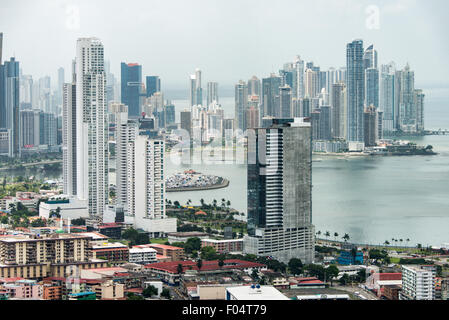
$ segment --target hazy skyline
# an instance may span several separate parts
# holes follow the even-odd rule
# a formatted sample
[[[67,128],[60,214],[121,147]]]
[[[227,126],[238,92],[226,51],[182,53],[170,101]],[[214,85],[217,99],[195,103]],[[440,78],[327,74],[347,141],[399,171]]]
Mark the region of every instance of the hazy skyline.
[[[372,42],[379,53],[379,64],[395,61],[398,68],[403,68],[408,61],[415,72],[416,87],[447,87],[449,83],[448,51],[449,47],[446,38],[449,23],[444,16],[449,8],[449,3],[442,0],[423,1],[413,0],[368,1],[360,0],[327,0],[310,1],[284,0],[278,1],[254,0],[240,1],[206,0],[94,1],[35,0],[2,1],[0,5],[0,32],[4,32],[3,49],[3,61],[15,55],[25,74],[32,74],[34,79],[49,74],[52,78],[52,86],[56,83],[57,69],[61,66],[65,68],[66,82],[70,77],[70,64],[75,55],[76,39],[80,37],[99,37],[105,46],[105,59],[111,61],[111,70],[119,80],[121,62],[136,62],[142,65],[142,75],[160,75],[163,89],[188,89],[188,77],[198,66],[203,72],[204,89],[207,81],[218,81],[221,87],[232,86],[240,79],[247,80],[254,74],[261,78],[279,70],[285,62],[292,61],[298,53],[304,61],[312,61],[324,70],[330,67],[338,68],[346,65],[346,44],[356,38],[363,38],[365,48]]]

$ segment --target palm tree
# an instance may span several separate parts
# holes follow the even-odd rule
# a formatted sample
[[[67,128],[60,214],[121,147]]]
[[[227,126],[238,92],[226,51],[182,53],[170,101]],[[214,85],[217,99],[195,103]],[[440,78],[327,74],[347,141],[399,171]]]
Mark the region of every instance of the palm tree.
[[[384,245],[388,246],[390,243],[388,240],[385,240]]]
[[[200,199],[201,207],[204,207],[204,199],[202,198]]]
[[[229,208],[231,204],[231,203],[228,199],[227,203],[226,203]]]
[[[329,235],[330,237],[330,232],[328,231],[326,231],[325,234],[326,240],[328,240]]]
[[[339,235],[337,232],[334,232],[335,241],[337,241],[337,239]]]
[[[407,247],[410,240],[409,238],[406,239],[407,245]]]
[[[223,197],[221,200],[221,207],[224,208],[226,204],[226,201]]]
[[[321,231],[317,231],[316,235],[317,233],[317,236],[319,236],[321,235]]]
[[[350,237],[346,232],[345,235],[341,238],[343,238],[345,242],[349,240],[350,238]]]

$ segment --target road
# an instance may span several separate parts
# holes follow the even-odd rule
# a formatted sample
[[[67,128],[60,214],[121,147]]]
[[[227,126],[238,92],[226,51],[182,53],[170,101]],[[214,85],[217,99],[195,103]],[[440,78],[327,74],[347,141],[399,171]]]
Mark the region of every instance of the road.
[[[359,295],[363,296],[367,300],[379,300],[379,298],[371,292],[362,288],[361,288],[358,286],[339,286],[335,288],[344,291],[349,292],[355,295],[355,292],[359,292]]]

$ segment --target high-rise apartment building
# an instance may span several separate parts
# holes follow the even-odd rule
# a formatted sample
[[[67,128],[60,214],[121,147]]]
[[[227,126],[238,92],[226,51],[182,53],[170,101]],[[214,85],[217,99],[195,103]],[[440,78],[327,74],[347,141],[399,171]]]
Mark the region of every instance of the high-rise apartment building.
[[[165,208],[165,191],[164,164],[165,144],[163,139],[153,139],[145,134],[140,134],[132,141],[128,142],[127,153],[127,215],[133,218],[135,227],[140,228],[150,233],[151,237],[158,237],[169,232],[176,232],[176,219],[171,218],[167,218]]]
[[[339,82],[332,85],[332,93],[330,97],[330,101],[332,108],[332,137],[338,139],[346,139],[347,129],[347,109],[346,90],[346,86],[343,82]]]
[[[426,266],[412,265],[402,265],[402,289],[400,295],[400,300],[435,300],[435,276],[436,278],[435,266],[430,265]]]
[[[236,128],[245,131],[247,127],[246,122],[246,112],[248,105],[248,87],[244,80],[240,80],[238,84],[235,85],[235,110]]]
[[[347,104],[348,112],[347,116],[348,118],[347,122],[348,128],[347,140],[353,142],[351,141],[363,142],[364,140],[363,120],[365,93],[365,72],[363,54],[364,56],[363,45],[363,40],[355,40],[352,42],[347,44],[346,56],[347,66],[346,76],[347,94]]]
[[[311,154],[311,130],[310,123],[303,122],[302,118],[292,119],[271,119],[271,125],[266,128],[255,129],[255,134],[248,137],[248,234],[244,239],[244,253],[262,256],[270,256],[287,264],[291,258],[299,258],[305,263],[312,263],[314,256],[314,228],[312,224],[311,199],[311,171],[312,165]]]
[[[217,103],[219,102],[218,91],[218,82],[208,82],[207,85],[207,107],[211,105],[214,101]]]
[[[201,70],[197,68],[195,71],[195,74],[190,76],[190,106],[198,105],[202,105],[203,103],[202,98],[203,100],[203,95],[201,83]]]
[[[77,197],[82,200],[87,200],[90,217],[101,220],[105,207],[108,202],[108,138],[108,129],[106,95],[106,77],[104,67],[104,48],[100,40],[96,38],[80,38],[77,42],[76,67],[76,134],[77,148]]]
[[[271,73],[270,77],[262,79],[262,100],[263,112],[262,116],[267,116],[280,117],[280,109],[279,105],[280,101],[279,94],[280,93],[279,89],[281,86],[282,78]]]
[[[260,96],[261,94],[261,81],[255,76],[252,77],[252,78],[248,80],[248,95],[251,96]]]
[[[383,113],[383,126],[384,132],[392,132],[396,130],[395,121],[395,76],[394,63],[389,63],[391,64],[381,66],[380,82],[379,89],[379,108]]]

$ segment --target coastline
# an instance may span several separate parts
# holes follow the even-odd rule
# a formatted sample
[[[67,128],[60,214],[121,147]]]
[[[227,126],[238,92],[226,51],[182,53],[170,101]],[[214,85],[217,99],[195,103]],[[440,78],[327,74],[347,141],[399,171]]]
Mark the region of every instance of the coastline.
[[[194,191],[209,190],[225,188],[229,186],[230,181],[224,178],[223,177],[223,181],[219,184],[212,185],[208,186],[200,187],[186,187],[176,188],[166,189],[166,192],[179,192]]]

